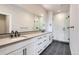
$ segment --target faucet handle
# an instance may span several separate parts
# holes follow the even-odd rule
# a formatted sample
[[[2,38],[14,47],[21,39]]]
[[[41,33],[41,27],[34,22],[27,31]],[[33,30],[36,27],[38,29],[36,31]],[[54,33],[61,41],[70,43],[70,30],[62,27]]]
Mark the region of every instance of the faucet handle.
[[[19,37],[20,35],[18,31],[15,31],[15,37]]]
[[[10,36],[12,39],[14,36],[14,31],[12,29]]]
[[[18,31],[15,31],[15,37],[17,37]]]

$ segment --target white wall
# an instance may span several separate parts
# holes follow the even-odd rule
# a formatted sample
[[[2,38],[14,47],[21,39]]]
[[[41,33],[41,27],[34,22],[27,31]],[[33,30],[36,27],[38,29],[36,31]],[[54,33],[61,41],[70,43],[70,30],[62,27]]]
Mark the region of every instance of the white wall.
[[[54,21],[53,12],[52,11],[48,11],[48,13],[47,17],[48,17],[46,21],[46,31],[49,32],[53,32],[53,19]]]
[[[38,14],[38,16],[42,16],[41,19],[42,20],[38,22],[41,22],[40,25],[41,30],[42,29],[46,29],[46,26],[47,22],[46,21],[48,17],[47,15],[47,11],[42,5],[38,4],[18,4],[20,5],[16,5],[18,6],[33,14],[37,16]],[[46,22],[46,23],[45,24],[45,22]]]
[[[15,5],[0,5],[0,12],[2,12],[6,13],[11,14],[12,18],[11,16],[11,20],[12,24],[11,22],[12,27],[11,30],[15,30],[24,31],[32,31],[33,30],[34,18],[34,14],[32,14],[23,9],[20,8]]]
[[[76,4],[72,5],[70,5],[70,26],[74,26],[74,29],[70,29],[70,45],[71,53],[74,55],[79,55],[79,4],[74,5]]]

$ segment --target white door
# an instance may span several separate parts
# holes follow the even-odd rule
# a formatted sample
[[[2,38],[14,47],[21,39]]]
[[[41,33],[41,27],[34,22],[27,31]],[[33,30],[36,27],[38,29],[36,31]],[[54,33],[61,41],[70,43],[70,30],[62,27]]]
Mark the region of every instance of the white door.
[[[70,41],[68,40],[69,36],[69,30],[66,28],[69,27],[69,19],[66,18],[68,17],[67,13],[60,13],[56,15],[55,14],[54,23],[54,35],[55,39],[61,41],[66,42]]]
[[[79,54],[79,5],[75,4],[77,5],[71,5],[70,8],[70,25],[72,28],[70,28],[70,45],[71,53],[74,54]],[[73,28],[73,27],[74,27],[75,28]]]
[[[68,15],[67,15],[65,19],[64,20],[64,29],[63,27],[64,35],[64,40],[67,42],[69,42],[70,38],[70,28],[69,30],[70,24],[70,19]]]

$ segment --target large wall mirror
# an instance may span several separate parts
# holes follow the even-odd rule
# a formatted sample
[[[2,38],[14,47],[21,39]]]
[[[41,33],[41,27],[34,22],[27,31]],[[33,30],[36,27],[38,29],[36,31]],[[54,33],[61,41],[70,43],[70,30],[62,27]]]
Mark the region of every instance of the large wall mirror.
[[[10,15],[2,13],[0,13],[0,34],[3,34],[10,33]]]
[[[6,34],[6,33],[11,33],[12,29],[13,31],[18,31],[18,32],[27,32],[27,31],[39,31],[40,30],[46,29],[44,27],[46,27],[44,26],[44,20],[42,16],[35,16],[35,15],[30,15],[30,14],[29,15],[25,15],[25,16],[20,17],[20,19],[14,19],[15,18],[15,15],[7,14],[7,13],[0,13],[0,34]],[[21,18],[23,18],[21,19]],[[28,16],[28,17],[27,17]],[[17,17],[16,17],[17,18]],[[19,17],[18,18],[19,18]]]

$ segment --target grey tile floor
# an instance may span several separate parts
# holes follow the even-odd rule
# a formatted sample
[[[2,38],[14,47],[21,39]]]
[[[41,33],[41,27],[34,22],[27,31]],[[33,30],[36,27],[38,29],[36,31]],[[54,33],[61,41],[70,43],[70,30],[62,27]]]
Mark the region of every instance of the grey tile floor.
[[[70,44],[61,42],[55,41],[53,41],[41,54],[39,55],[71,55],[70,48],[69,49],[69,45]]]

